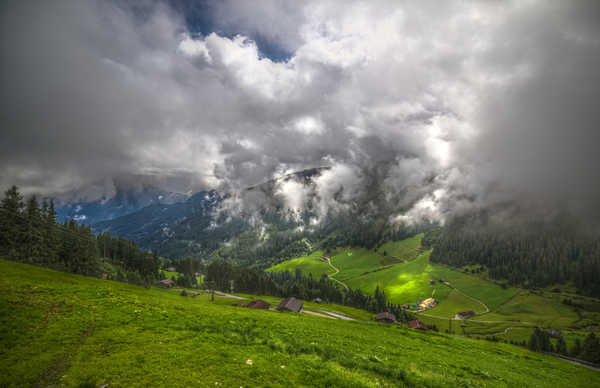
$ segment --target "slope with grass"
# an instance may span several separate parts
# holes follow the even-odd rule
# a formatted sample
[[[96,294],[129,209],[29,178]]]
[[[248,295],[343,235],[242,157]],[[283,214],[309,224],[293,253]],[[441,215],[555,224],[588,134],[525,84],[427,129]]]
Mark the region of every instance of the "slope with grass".
[[[305,275],[312,274],[313,278],[319,277],[324,273],[331,274],[335,271],[329,266],[327,262],[321,259],[324,253],[320,249],[307,256],[288,260],[267,269],[266,272],[279,272],[288,271],[293,272],[297,269],[301,270]]]
[[[470,340],[369,322],[332,320],[300,314],[245,309],[221,303],[210,303],[208,296],[183,297],[171,291],[138,287],[126,284],[62,273],[17,263],[0,260],[0,316],[2,321],[0,337],[0,386],[98,386],[104,384],[120,387],[177,385],[182,386],[348,386],[359,387],[392,386],[436,387],[449,386],[530,387],[545,386],[549,380],[555,387],[600,386],[600,375],[593,371],[547,356],[509,345]]]
[[[574,294],[538,290],[534,292],[498,285],[488,280],[485,271],[474,271],[472,267],[454,268],[429,262],[430,251],[424,251],[420,244],[421,235],[403,241],[384,244],[376,250],[369,251],[361,248],[338,248],[330,260],[341,271],[333,277],[342,280],[350,287],[373,295],[376,286],[383,290],[392,303],[410,304],[432,296],[439,302],[437,306],[419,314],[420,320],[454,334],[482,337],[494,336],[502,340],[521,342],[529,338],[535,326],[564,330],[567,344],[572,347],[576,338],[583,338],[588,327],[600,323],[600,301]],[[467,321],[449,322],[458,312],[472,310],[479,314]],[[276,269],[295,270],[295,263],[291,260],[283,263]],[[385,257],[389,257],[391,251],[397,262],[385,265]],[[564,298],[572,299],[576,306],[568,306],[563,303]],[[407,256],[401,257],[403,251]]]

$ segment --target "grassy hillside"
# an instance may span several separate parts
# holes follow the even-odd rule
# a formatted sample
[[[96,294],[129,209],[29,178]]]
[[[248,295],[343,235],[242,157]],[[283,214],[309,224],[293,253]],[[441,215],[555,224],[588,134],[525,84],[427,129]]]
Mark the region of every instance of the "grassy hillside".
[[[323,251],[319,250],[308,256],[288,260],[267,269],[267,273],[271,271],[276,272],[290,271],[293,272],[297,269],[300,269],[306,275],[312,273],[314,279],[320,276],[324,273],[330,274],[336,272],[325,262],[321,258],[323,255]]]
[[[430,332],[426,333],[372,322],[332,320],[300,314],[252,310],[230,306],[226,300],[218,298],[218,303],[211,303],[207,296],[181,297],[176,292],[157,289],[147,289],[126,284],[62,273],[17,263],[0,260],[0,296],[1,341],[0,386],[96,386],[107,383],[112,387],[153,386],[221,386],[225,387],[290,386],[348,386],[354,387],[399,386],[431,387],[464,386],[534,387],[552,385],[557,387],[600,386],[600,375],[596,372],[514,346],[458,338]]]
[[[485,271],[472,271],[479,268],[465,267],[458,269],[429,262],[430,251],[424,251],[420,244],[422,234],[403,241],[384,244],[375,251],[361,248],[341,248],[334,251],[331,261],[341,271],[333,277],[342,281],[350,287],[371,294],[378,285],[393,303],[408,304],[433,296],[439,303],[436,307],[421,314],[420,319],[450,333],[480,337],[494,336],[502,340],[519,341],[528,340],[535,326],[563,329],[568,346],[572,346],[577,338],[582,339],[587,333],[585,328],[600,322],[600,301],[570,293],[570,288],[563,286],[566,292],[532,291],[500,286],[488,280]],[[309,258],[301,258],[286,261],[270,269],[275,271],[286,270],[293,271]],[[457,312],[471,310],[481,314],[465,322],[450,322]],[[563,303],[564,298],[572,299],[577,306],[568,306]],[[394,262],[390,265],[389,256],[394,256]],[[434,285],[430,284],[430,280],[435,280]],[[328,265],[320,260],[320,265]]]

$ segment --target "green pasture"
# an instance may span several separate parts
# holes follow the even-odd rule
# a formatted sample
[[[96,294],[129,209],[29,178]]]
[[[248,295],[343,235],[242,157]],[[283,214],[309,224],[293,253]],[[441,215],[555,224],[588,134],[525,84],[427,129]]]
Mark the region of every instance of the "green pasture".
[[[389,386],[402,387],[540,387],[552,382],[553,387],[587,387],[600,385],[600,376],[597,372],[548,356],[505,344],[472,340],[367,321],[347,321],[326,319],[302,314],[247,309],[233,306],[223,298],[217,298],[218,303],[211,303],[208,294],[186,298],[173,291],[154,288],[148,289],[122,283],[68,274],[8,261],[0,260],[0,357],[0,387],[52,386],[71,387],[145,387],[149,386],[250,387],[328,386],[363,387]]]

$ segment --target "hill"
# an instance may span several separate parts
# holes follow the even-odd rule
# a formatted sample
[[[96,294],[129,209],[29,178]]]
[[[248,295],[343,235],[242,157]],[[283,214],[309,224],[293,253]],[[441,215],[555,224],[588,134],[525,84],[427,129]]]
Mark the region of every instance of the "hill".
[[[329,275],[353,289],[358,289],[367,294],[373,295],[377,287],[385,292],[391,303],[412,305],[431,296],[438,302],[437,306],[419,313],[419,319],[446,332],[479,338],[494,338],[520,344],[528,340],[536,327],[561,330],[569,348],[575,346],[576,340],[583,341],[590,327],[596,327],[600,319],[600,303],[598,299],[578,295],[566,286],[560,291],[555,288],[544,290],[527,290],[511,287],[491,281],[482,266],[468,266],[457,268],[430,262],[431,251],[420,245],[424,235],[420,234],[408,239],[386,244],[373,250],[351,247],[341,248],[332,252],[331,264],[340,269],[339,273]],[[285,261],[266,271],[309,271],[317,269],[320,274],[328,264],[319,259],[322,252],[318,251],[308,256]],[[477,315],[468,320],[457,321],[453,318],[459,312],[473,310]],[[389,265],[384,252],[397,252],[394,263]],[[564,300],[577,301],[569,305]]]
[[[252,310],[231,306],[231,299],[218,298],[213,304],[207,296],[183,297],[174,291],[144,288],[121,283],[68,274],[22,264],[0,260],[0,308],[2,320],[0,386],[97,386],[104,383],[113,386],[318,386],[417,386],[421,387],[464,386],[545,386],[550,380],[555,387],[593,386],[600,384],[600,375],[596,372],[547,356],[509,345],[460,338],[371,322],[334,320],[302,314]]]

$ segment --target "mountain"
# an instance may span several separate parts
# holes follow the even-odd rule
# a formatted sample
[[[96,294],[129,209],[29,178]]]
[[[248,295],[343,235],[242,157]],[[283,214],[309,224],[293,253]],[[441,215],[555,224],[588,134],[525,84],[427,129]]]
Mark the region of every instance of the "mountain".
[[[120,178],[111,180],[107,183],[101,182],[83,191],[76,191],[63,194],[55,198],[57,218],[61,222],[67,220],[74,219],[82,224],[91,225],[101,221],[113,219],[136,211],[151,205],[168,205],[178,203],[186,200],[188,196],[184,194],[164,190],[148,182],[136,182],[136,176],[129,179]]]
[[[131,213],[109,220],[98,222],[93,225],[93,230],[101,234],[105,232],[132,240],[149,247],[154,236],[168,238],[174,237],[170,227],[180,224],[191,218],[196,220],[200,219],[204,220],[203,224],[208,225],[212,219],[212,214],[216,207],[223,199],[215,190],[196,193],[185,201],[169,204],[155,203]]]
[[[247,264],[267,266],[270,257],[282,255],[287,256],[304,253],[308,247],[302,240],[309,232],[307,225],[310,212],[305,211],[300,214],[287,208],[278,192],[282,184],[293,181],[297,189],[314,185],[314,179],[328,168],[323,167],[301,171],[246,188],[240,192],[219,194],[215,191],[208,191],[197,193],[185,201],[172,204],[154,204],[125,215],[93,224],[93,228],[96,233],[108,233],[136,241],[144,248],[156,250],[163,256],[173,258],[194,257],[199,258],[220,257]]]

